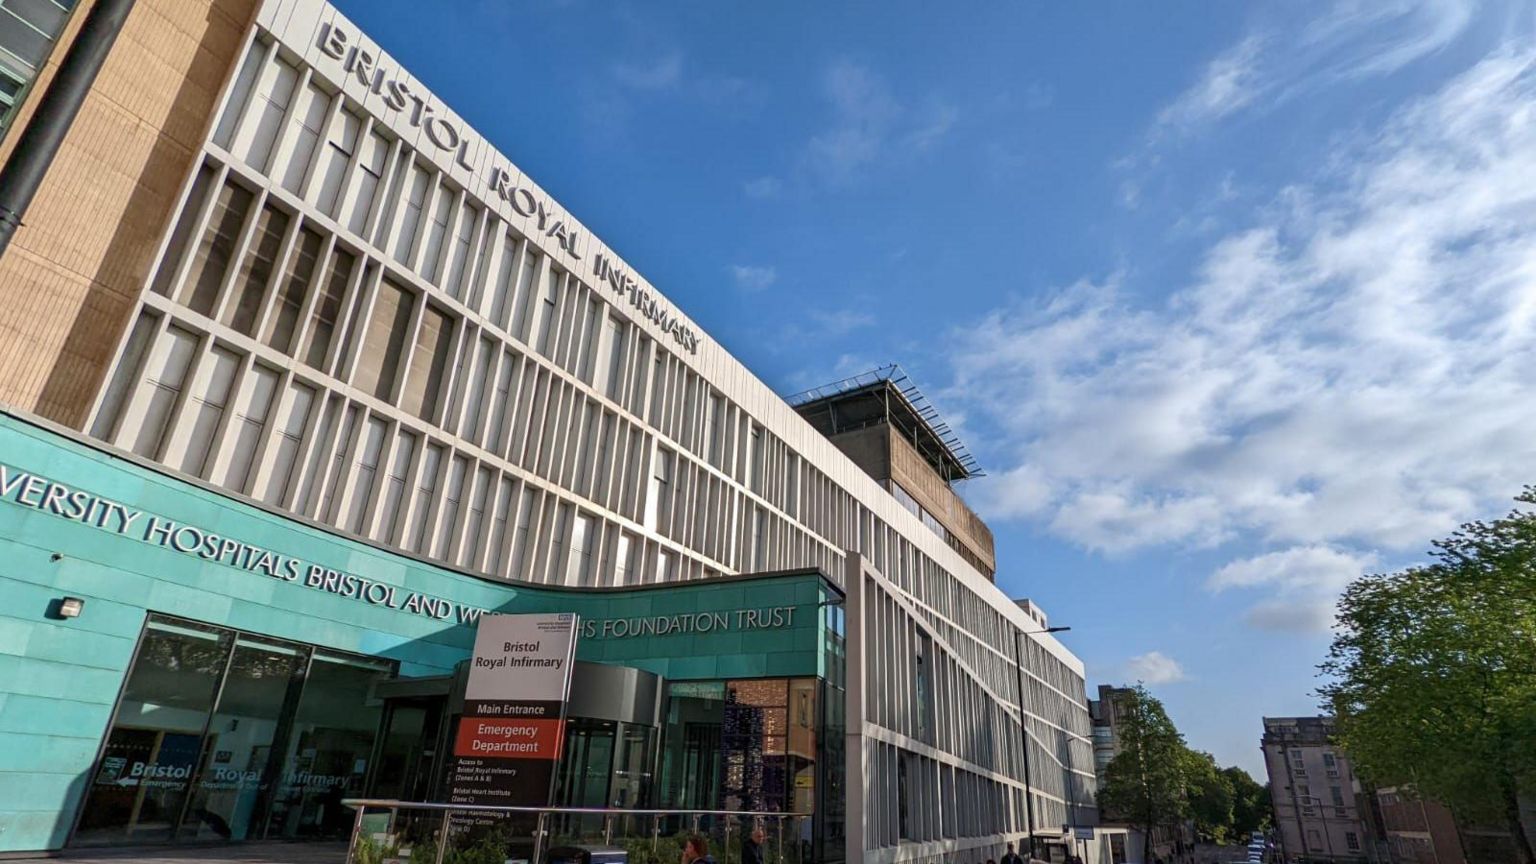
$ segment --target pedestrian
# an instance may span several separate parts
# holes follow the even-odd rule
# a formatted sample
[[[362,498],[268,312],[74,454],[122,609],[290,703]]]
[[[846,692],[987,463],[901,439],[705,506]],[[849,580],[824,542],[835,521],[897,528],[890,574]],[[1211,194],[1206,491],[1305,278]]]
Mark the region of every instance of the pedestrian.
[[[766,840],[766,833],[760,825],[752,830],[744,842],[742,847],[741,864],[765,864],[763,844]]]
[[[1011,842],[1007,844],[1007,850],[1001,861],[1001,864],[1024,864],[1023,858],[1015,852],[1015,845]]]
[[[694,834],[687,839],[682,857],[682,864],[716,864],[715,859],[709,854],[707,838],[698,834]]]

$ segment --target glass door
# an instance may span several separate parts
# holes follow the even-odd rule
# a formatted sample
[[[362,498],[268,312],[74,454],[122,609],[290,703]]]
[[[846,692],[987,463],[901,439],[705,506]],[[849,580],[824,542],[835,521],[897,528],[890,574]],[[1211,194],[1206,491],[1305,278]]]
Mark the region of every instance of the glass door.
[[[110,728],[100,762],[84,798],[81,817],[73,841],[78,845],[98,845],[171,840],[191,789],[201,743],[234,640],[234,633],[217,628],[183,622],[151,620],[146,627]]]
[[[202,748],[198,780],[178,836],[183,839],[212,840],[244,840],[258,835],[261,823],[257,809],[265,807],[267,794],[274,788],[283,761],[274,750],[274,742],[285,736],[299,698],[309,658],[308,647],[241,634],[238,638]]]

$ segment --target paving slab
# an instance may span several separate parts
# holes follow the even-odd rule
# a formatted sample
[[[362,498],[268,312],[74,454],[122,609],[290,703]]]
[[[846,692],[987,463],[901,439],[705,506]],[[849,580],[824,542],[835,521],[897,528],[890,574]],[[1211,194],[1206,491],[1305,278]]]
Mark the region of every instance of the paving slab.
[[[347,846],[343,843],[252,843],[218,846],[178,846],[65,850],[51,858],[14,859],[22,861],[63,861],[102,862],[106,864],[345,864]]]

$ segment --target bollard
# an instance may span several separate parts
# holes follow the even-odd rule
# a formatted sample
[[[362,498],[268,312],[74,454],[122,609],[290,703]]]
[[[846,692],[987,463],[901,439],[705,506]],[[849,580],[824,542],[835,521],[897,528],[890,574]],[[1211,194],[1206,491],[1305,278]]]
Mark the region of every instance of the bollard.
[[[613,816],[610,814],[605,816],[604,825],[603,841],[605,846],[612,846],[612,840]]]
[[[783,816],[775,818],[776,825],[777,845],[778,858],[779,864],[783,864],[784,860],[783,823]]]
[[[653,823],[652,838],[652,850],[653,856],[657,851],[659,842],[660,822],[661,818],[660,814],[652,814]]]

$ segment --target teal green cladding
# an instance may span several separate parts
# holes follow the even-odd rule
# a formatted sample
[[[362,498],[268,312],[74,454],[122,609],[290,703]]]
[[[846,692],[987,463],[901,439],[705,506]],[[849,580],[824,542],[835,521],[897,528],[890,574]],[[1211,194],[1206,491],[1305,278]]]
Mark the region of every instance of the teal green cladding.
[[[148,611],[399,661],[403,677],[445,674],[470,653],[477,611],[571,611],[590,622],[577,651],[581,659],[640,667],[675,680],[822,674],[820,608],[828,590],[817,573],[623,590],[571,590],[497,583],[451,571],[272,513],[0,412],[0,627],[0,852],[55,849],[64,844]],[[253,547],[212,561],[145,536],[154,519]],[[103,504],[90,513],[59,500],[49,507],[42,481],[90,496],[142,514],[126,527]],[[371,599],[305,584],[313,566],[317,583],[326,569],[375,583]],[[48,616],[55,602],[66,595],[86,600],[81,617],[62,621]],[[284,579],[283,559],[292,560],[298,579]],[[21,475],[41,477],[29,487]]]

